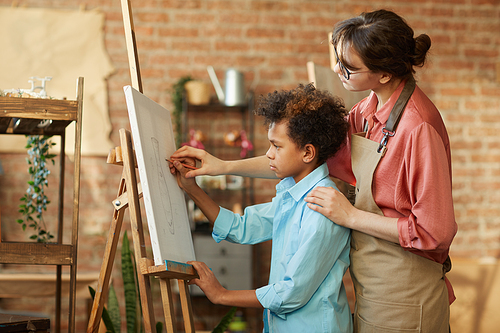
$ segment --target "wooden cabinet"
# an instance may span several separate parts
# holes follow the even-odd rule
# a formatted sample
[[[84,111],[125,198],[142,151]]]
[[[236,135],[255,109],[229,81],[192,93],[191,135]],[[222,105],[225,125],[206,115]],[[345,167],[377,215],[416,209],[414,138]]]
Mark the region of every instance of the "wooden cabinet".
[[[64,100],[10,97],[0,97],[0,134],[23,135],[57,135],[61,136],[59,197],[58,210],[58,229],[55,243],[15,242],[0,242],[0,263],[11,264],[42,265],[57,265],[56,282],[56,315],[55,332],[60,332],[61,294],[61,266],[69,266],[70,270],[69,313],[68,325],[70,333],[75,331],[76,274],[79,213],[80,183],[81,141],[83,94],[83,78],[79,78],[77,82],[77,100]],[[64,205],[64,186],[65,152],[64,148],[66,127],[72,122],[76,122],[75,139],[73,187],[73,198],[71,232],[71,244],[62,244],[63,235]]]
[[[252,284],[252,264],[251,260],[252,252],[252,245],[247,245],[235,244],[224,241],[220,243],[216,243],[210,235],[204,234],[198,234],[194,233],[193,239],[196,256],[196,260],[205,262],[211,269],[223,287],[229,290],[246,290],[253,289]],[[203,295],[202,291],[195,285],[191,290],[191,295]]]

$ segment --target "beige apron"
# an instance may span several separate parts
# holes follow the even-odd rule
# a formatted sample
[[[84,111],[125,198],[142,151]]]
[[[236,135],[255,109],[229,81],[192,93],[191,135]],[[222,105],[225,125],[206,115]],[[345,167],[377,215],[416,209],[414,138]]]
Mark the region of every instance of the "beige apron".
[[[354,317],[354,333],[389,333],[400,332],[449,333],[449,304],[447,287],[445,281],[445,272],[450,270],[441,264],[404,250],[399,244],[390,242],[353,230],[351,244],[351,264],[350,269],[356,295],[356,305]],[[352,166],[356,181],[356,198],[355,205],[358,209],[384,215],[372,197],[372,186],[373,174],[385,152],[386,148],[377,142],[364,138],[364,133],[352,134],[351,150]],[[404,89],[400,97],[408,99],[412,92],[406,94]]]

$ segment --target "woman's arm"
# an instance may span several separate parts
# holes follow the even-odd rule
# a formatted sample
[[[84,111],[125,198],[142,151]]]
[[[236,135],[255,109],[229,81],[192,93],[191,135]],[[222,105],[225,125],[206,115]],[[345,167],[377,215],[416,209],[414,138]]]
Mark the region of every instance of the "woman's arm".
[[[371,235],[375,237],[379,238],[399,244],[399,237],[397,223],[399,218],[391,218],[360,210],[353,206],[342,193],[330,187],[317,187],[311,191],[305,199],[308,203],[308,207],[322,214],[332,221],[339,225]]]
[[[275,173],[271,171],[269,167],[268,158],[264,155],[257,157],[239,160],[229,161],[224,161],[217,158],[203,150],[187,146],[184,146],[177,150],[171,157],[172,160],[179,160],[183,162],[186,158],[193,158],[201,162],[202,164],[200,168],[196,170],[192,170],[186,173],[186,178],[193,178],[200,175],[235,175],[247,177],[262,178],[276,178]],[[172,174],[175,173],[175,168],[170,164]]]

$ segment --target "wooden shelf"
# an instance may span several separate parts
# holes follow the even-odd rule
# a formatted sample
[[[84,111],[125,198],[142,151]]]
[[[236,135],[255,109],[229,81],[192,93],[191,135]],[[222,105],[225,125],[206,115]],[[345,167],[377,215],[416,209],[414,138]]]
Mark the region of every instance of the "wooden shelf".
[[[0,97],[0,134],[48,135],[61,135],[70,123],[77,120],[78,112],[78,101],[31,98],[7,97]],[[40,125],[40,121],[48,121],[45,126]]]
[[[9,264],[49,265],[72,265],[74,261],[73,254],[74,246],[67,244],[51,244],[23,242],[2,242],[0,245],[0,263]]]
[[[75,327],[76,274],[79,213],[80,181],[82,114],[83,100],[83,78],[79,78],[77,82],[77,100],[61,100],[34,98],[0,97],[0,134],[8,134],[61,136],[59,198],[58,227],[56,243],[16,242],[0,242],[0,263],[9,264],[44,265],[57,265],[56,292],[56,323],[54,332],[60,332],[61,299],[61,286],[62,266],[70,266],[69,318],[68,322],[69,332],[74,332]],[[62,244],[64,220],[64,190],[65,152],[64,147],[66,127],[73,122],[76,122],[74,156],[73,197],[73,213],[71,227],[71,244]]]

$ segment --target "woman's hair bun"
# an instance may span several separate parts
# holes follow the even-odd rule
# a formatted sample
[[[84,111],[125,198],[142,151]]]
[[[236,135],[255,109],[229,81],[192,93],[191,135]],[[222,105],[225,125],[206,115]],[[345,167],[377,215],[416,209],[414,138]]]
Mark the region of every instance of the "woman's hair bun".
[[[427,53],[429,50],[431,46],[431,41],[430,37],[426,34],[422,34],[415,38],[415,48],[414,61],[414,65],[420,67],[424,65],[426,58]]]

